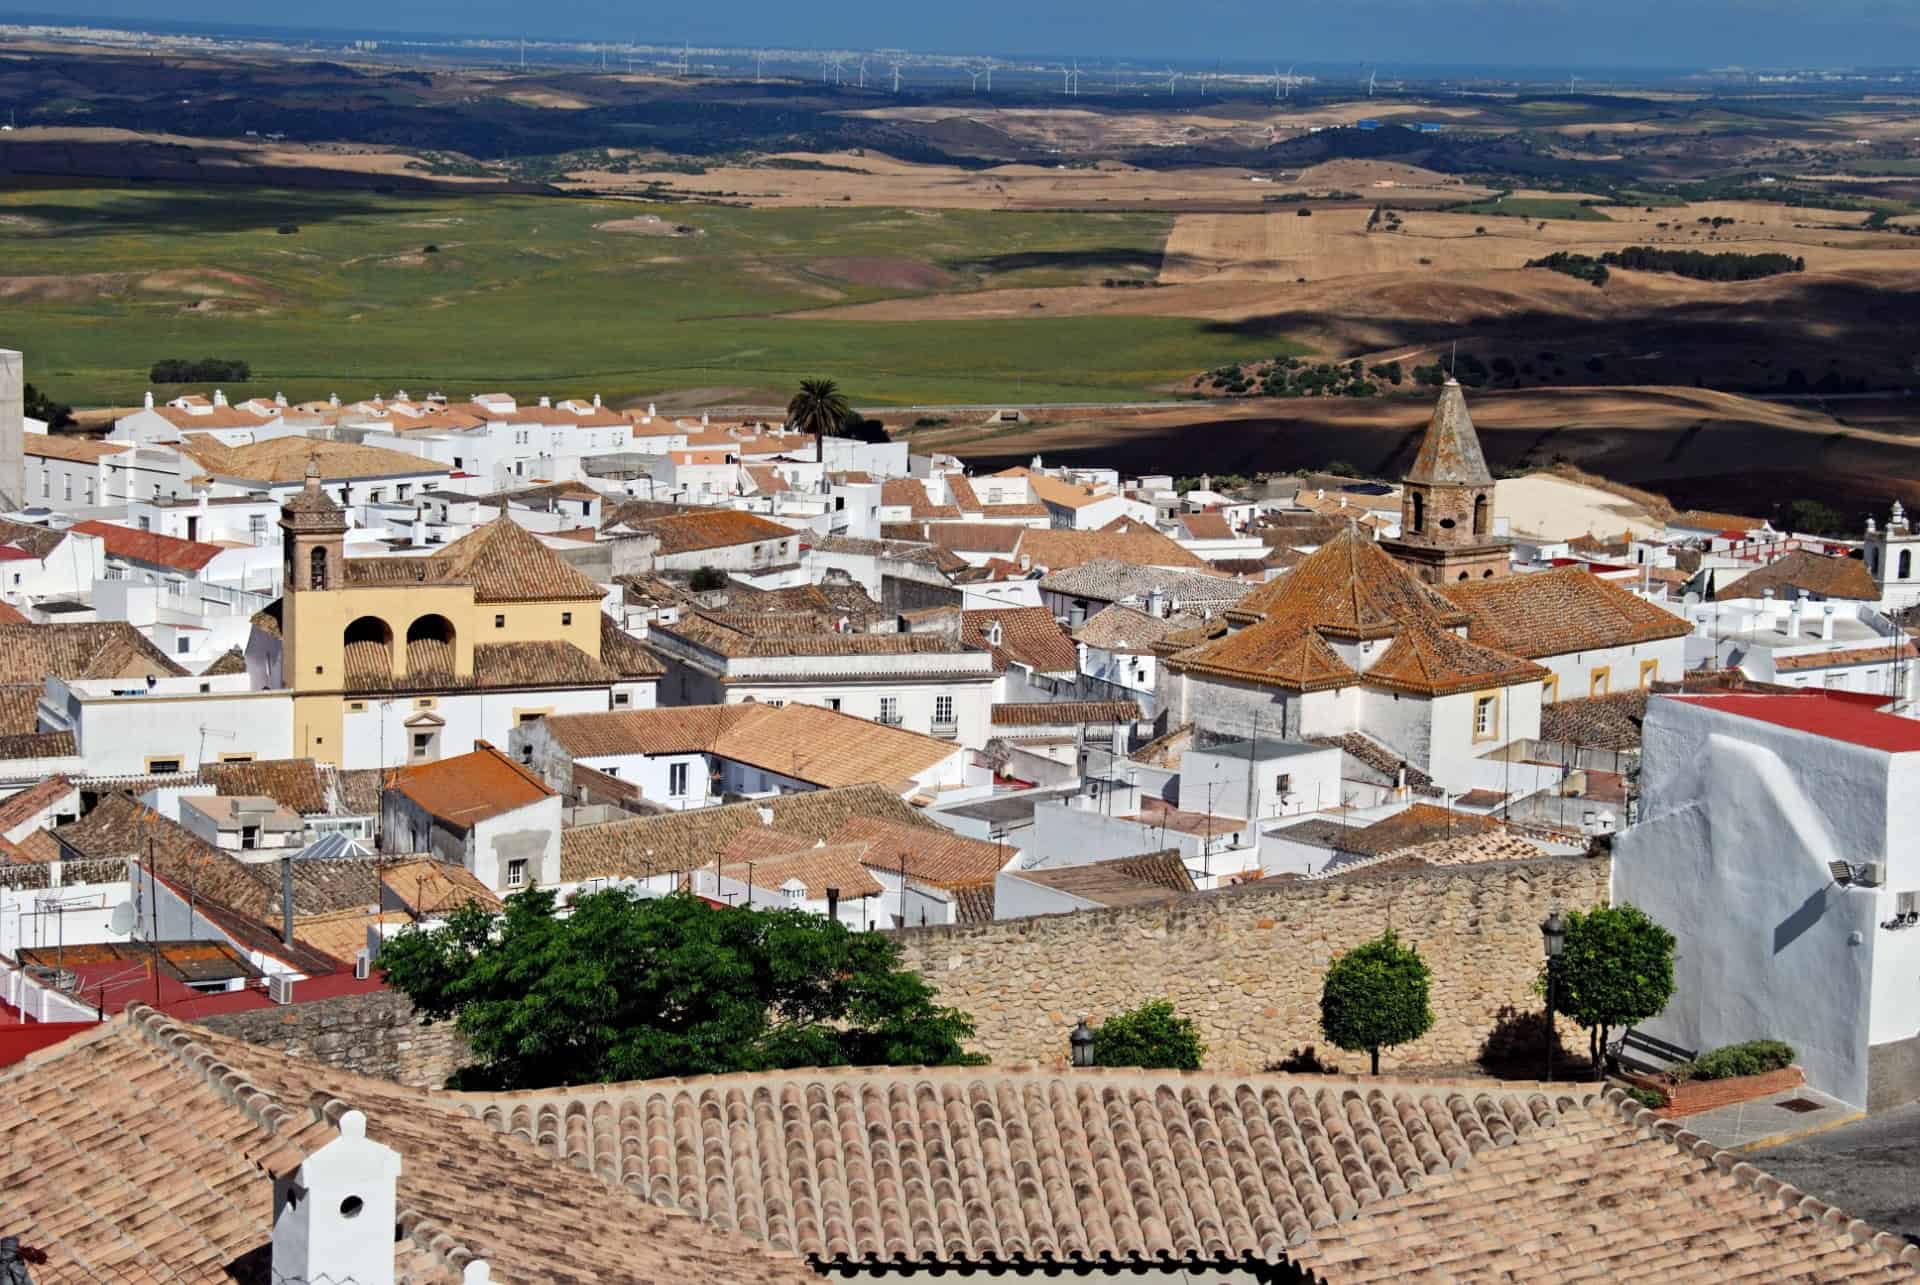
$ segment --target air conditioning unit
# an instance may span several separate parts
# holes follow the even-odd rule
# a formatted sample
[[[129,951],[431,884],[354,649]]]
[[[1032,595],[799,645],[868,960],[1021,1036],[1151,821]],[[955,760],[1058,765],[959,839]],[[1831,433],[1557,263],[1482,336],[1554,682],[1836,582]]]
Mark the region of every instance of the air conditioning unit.
[[[293,1002],[293,994],[294,978],[283,974],[269,975],[267,988],[269,999],[275,1004],[289,1004]]]
[[[366,980],[370,977],[371,960],[368,952],[364,949],[356,953],[354,961],[354,975],[357,980]]]
[[[1855,866],[1855,882],[1864,886],[1879,886],[1884,880],[1885,868],[1883,862],[1869,862]]]

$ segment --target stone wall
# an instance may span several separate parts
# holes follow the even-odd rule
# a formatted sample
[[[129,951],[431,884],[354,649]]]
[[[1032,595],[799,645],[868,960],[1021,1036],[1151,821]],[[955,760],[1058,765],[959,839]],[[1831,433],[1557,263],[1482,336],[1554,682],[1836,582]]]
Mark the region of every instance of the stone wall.
[[[465,1041],[449,1022],[423,1026],[408,999],[398,992],[376,991],[210,1017],[201,1022],[210,1030],[338,1068],[415,1087],[441,1088],[454,1071],[472,1059]]]
[[[1330,1051],[1319,1030],[1319,1005],[1323,975],[1331,958],[1390,927],[1420,951],[1432,973],[1433,1031],[1415,1043],[1382,1054],[1383,1066],[1470,1064],[1488,1043],[1505,1050],[1542,1004],[1531,988],[1543,957],[1539,923],[1554,909],[1589,909],[1608,899],[1608,859],[1566,858],[1403,873],[1372,873],[1322,881],[1250,885],[1149,907],[1096,911],[976,925],[911,929],[896,933],[905,961],[937,987],[939,1001],[971,1013],[978,1029],[971,1047],[997,1061],[1064,1062],[1071,1028],[1082,1014],[1096,1024],[1110,1014],[1163,995],[1201,1027],[1210,1068],[1256,1069],[1308,1044],[1337,1059],[1343,1070],[1364,1069],[1365,1055]],[[1562,1023],[1562,1047],[1582,1041]]]

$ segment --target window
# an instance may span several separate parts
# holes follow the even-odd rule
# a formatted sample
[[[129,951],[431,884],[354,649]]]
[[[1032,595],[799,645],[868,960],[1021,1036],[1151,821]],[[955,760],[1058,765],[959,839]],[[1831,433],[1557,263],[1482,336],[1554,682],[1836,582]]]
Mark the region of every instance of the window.
[[[939,695],[935,697],[934,716],[933,720],[936,725],[951,725],[955,722],[953,697],[949,695]]]
[[[325,547],[317,547],[311,550],[309,563],[310,569],[310,589],[323,590],[327,588],[327,559]]]
[[[138,528],[143,531],[151,531],[151,519],[145,515],[141,515],[138,519]]]
[[[524,887],[527,881],[528,865],[527,859],[514,859],[507,862],[506,885],[512,888]]]
[[[825,707],[832,711],[839,712],[842,708],[842,698],[836,697],[825,699]]]
[[[1658,677],[1658,659],[1642,660],[1639,666],[1639,686],[1642,690],[1649,688]]]
[[[1410,493],[1411,505],[1411,528],[1414,533],[1423,532],[1425,523],[1425,498],[1423,493],[1416,491]]]
[[[544,715],[539,712],[523,712],[518,715],[518,725],[525,726],[540,720]]]
[[[1286,773],[1276,774],[1274,789],[1275,794],[1283,796],[1291,792],[1291,775]]]
[[[73,497],[73,488],[71,475],[63,476],[63,499],[71,501]]]
[[[689,765],[684,762],[670,764],[668,791],[670,797],[684,797],[688,794]]]
[[[1905,580],[1911,578],[1912,572],[1912,551],[1904,548],[1900,553],[1898,564],[1898,579]]]
[[[177,758],[148,758],[147,763],[147,770],[148,774],[156,775],[177,773],[181,771],[181,760]]]
[[[43,491],[43,496],[50,496],[51,492],[51,474],[43,469],[42,473]]]
[[[1608,695],[1610,684],[1610,670],[1606,667],[1596,667],[1591,671],[1590,676],[1589,696],[1594,697]]]
[[[437,756],[439,728],[420,728],[412,731],[409,738],[410,755],[413,760],[420,761],[431,760]]]
[[[1498,706],[1498,695],[1489,694],[1476,697],[1474,703],[1473,737],[1476,741],[1494,738],[1496,733]]]
[[[1473,512],[1473,530],[1475,535],[1487,535],[1490,531],[1490,503],[1488,497],[1483,494],[1475,497]]]
[[[259,827],[252,825],[242,826],[241,839],[241,849],[246,850],[253,850],[259,846]]]
[[[249,516],[249,535],[251,542],[257,545],[265,540],[267,533],[267,518],[265,514],[256,513]]]
[[[223,763],[237,763],[254,761],[255,756],[251,753],[222,753],[219,761]]]
[[[416,699],[415,704],[415,709],[431,709],[435,707],[435,702],[434,698],[428,697],[421,697]]]
[[[561,612],[561,624],[564,626],[570,626],[573,622],[573,613],[569,611]]]
[[[505,615],[501,613],[495,615],[494,622],[496,629],[505,628]]]
[[[362,701],[349,702],[349,712],[365,712],[367,708],[366,702]]]
[[[631,698],[630,693],[624,692],[614,692],[612,698],[612,705],[617,708],[630,706]]]
[[[410,484],[401,483],[397,485],[396,490],[398,500],[405,500],[408,496],[410,489]]]
[[[881,697],[880,702],[879,722],[883,724],[896,725],[900,722],[898,707],[899,703],[897,697]]]

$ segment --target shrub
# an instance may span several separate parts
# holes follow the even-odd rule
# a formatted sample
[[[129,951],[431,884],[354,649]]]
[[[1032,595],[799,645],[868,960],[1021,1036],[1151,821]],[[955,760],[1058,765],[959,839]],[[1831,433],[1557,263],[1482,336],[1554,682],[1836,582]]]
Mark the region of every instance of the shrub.
[[[689,586],[693,591],[702,592],[724,588],[728,582],[728,577],[724,572],[709,566],[702,566],[693,571],[689,579]]]
[[[1786,1068],[1792,1064],[1797,1052],[1789,1045],[1781,1041],[1761,1039],[1722,1047],[1702,1055],[1692,1063],[1675,1069],[1675,1078],[1709,1081],[1761,1074]]]
[[[1434,1023],[1429,997],[1429,970],[1414,948],[1402,946],[1390,929],[1379,938],[1362,944],[1334,960],[1324,980],[1321,1004],[1322,1031],[1337,1048],[1370,1054],[1372,1074],[1379,1075],[1379,1049],[1409,1042],[1425,1034]]]
[[[1313,210],[1303,207],[1296,211],[1298,217],[1311,217]]]
[[[1613,1026],[1631,1026],[1659,1015],[1674,992],[1673,960],[1676,938],[1639,908],[1624,904],[1585,912],[1568,912],[1565,944],[1559,961],[1554,1010],[1588,1029],[1590,1060],[1598,1069],[1607,1031]]]
[[[1340,1073],[1338,1065],[1330,1060],[1321,1057],[1314,1046],[1309,1045],[1295,1049],[1285,1057],[1269,1063],[1262,1068],[1265,1072],[1274,1073],[1335,1075]]]
[[[1624,1091],[1626,1095],[1633,1100],[1650,1109],[1657,1109],[1668,1104],[1664,1095],[1652,1090],[1636,1087],[1627,1087]]]
[[[1095,1031],[1095,1062],[1101,1066],[1182,1069],[1199,1069],[1206,1047],[1189,1019],[1177,1016],[1169,999],[1151,1000],[1132,1010],[1111,1016]]]

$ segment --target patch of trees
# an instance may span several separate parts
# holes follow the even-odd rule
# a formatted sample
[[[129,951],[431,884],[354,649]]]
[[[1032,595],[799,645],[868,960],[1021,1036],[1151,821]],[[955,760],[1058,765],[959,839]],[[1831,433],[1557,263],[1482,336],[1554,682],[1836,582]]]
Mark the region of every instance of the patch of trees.
[[[200,359],[164,359],[155,363],[150,370],[150,381],[156,384],[208,383],[218,382],[245,383],[251,379],[251,366],[244,360],[207,357]]]
[[[1582,254],[1560,251],[1541,258],[1527,261],[1525,268],[1543,268],[1586,281],[1597,287],[1604,287],[1610,275],[1607,265],[1594,257]]]
[[[1484,386],[1490,379],[1493,373],[1486,363],[1470,353],[1459,353],[1450,358],[1451,374],[1463,385],[1476,388]],[[1439,386],[1445,383],[1449,375],[1449,364],[1437,361],[1428,366],[1416,366],[1412,371],[1415,384],[1425,386]]]
[[[947,1065],[978,1061],[961,1048],[974,1023],[961,1011],[937,1005],[927,981],[899,965],[898,947],[883,934],[851,932],[841,923],[805,911],[716,908],[686,893],[647,900],[620,889],[578,896],[562,919],[553,890],[535,889],[511,897],[497,916],[471,904],[453,912],[439,929],[405,931],[387,942],[379,962],[390,984],[407,995],[428,1022],[452,1021],[467,1038],[476,1060],[451,1080],[460,1089],[509,1090],[675,1076],[834,1065]]]
[[[73,425],[75,421],[69,405],[56,402],[38,389],[31,382],[24,385],[24,412],[27,417],[44,421],[51,430]]]
[[[1804,258],[1777,253],[1748,254],[1735,252],[1708,253],[1700,251],[1636,246],[1601,255],[1602,264],[1630,270],[1662,272],[1698,280],[1719,282],[1755,280],[1805,270]]]
[[[1280,356],[1271,361],[1246,365],[1232,364],[1216,368],[1203,377],[1203,385],[1218,393],[1235,396],[1306,397],[1338,396],[1349,397],[1370,397],[1378,394],[1378,386],[1369,380],[1363,363],[1357,358],[1344,363],[1310,362],[1291,356]]]

